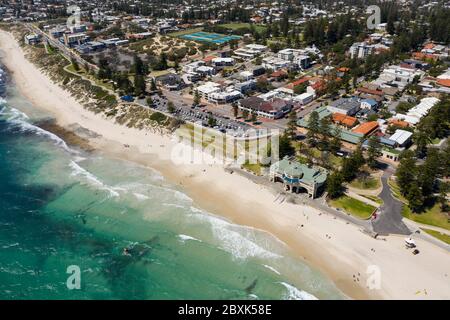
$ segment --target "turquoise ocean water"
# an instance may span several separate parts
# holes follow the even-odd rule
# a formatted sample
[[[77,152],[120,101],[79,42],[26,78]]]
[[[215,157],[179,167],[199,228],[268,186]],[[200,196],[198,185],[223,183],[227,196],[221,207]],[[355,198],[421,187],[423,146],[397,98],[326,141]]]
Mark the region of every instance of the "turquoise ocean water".
[[[86,153],[66,144],[62,139],[36,126],[35,122],[47,116],[24,99],[11,84],[0,83],[6,90],[0,100],[0,299],[314,299],[339,299],[344,297],[331,281],[302,261],[291,256],[284,245],[266,233],[234,224],[201,209],[178,187],[173,185],[156,171],[133,163],[108,158],[97,153]],[[81,271],[81,290],[69,290],[66,285],[67,268],[72,265],[79,266]],[[129,255],[124,255],[123,248],[129,248]],[[3,70],[0,77],[6,79]]]

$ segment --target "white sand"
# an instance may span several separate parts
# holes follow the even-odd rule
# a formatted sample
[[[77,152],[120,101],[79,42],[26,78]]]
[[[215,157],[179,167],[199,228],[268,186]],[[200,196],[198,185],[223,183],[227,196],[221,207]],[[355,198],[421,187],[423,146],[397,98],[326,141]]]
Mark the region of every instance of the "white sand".
[[[28,61],[24,57],[22,50],[9,33],[0,30],[0,45],[3,61],[10,71],[20,91],[38,107],[52,112],[60,125],[66,127],[71,124],[77,124],[103,136],[91,141],[94,146],[108,153],[142,163],[158,169],[169,179],[184,186],[189,194],[199,206],[217,214],[225,216],[234,222],[247,225],[267,231],[286,243],[295,254],[304,258],[331,278],[344,293],[353,298],[420,299],[450,299],[450,254],[446,251],[420,239],[416,240],[420,253],[417,257],[404,247],[403,237],[389,236],[386,241],[373,239],[359,231],[357,227],[324,214],[319,215],[316,209],[285,203],[274,203],[274,196],[269,190],[237,174],[228,173],[219,165],[174,165],[170,160],[171,147],[174,143],[171,138],[118,125],[100,115],[96,115],[82,108],[68,93],[53,83]],[[366,269],[371,266],[377,266],[381,272],[381,288],[377,290],[369,290],[366,285],[367,276]],[[358,283],[354,281],[353,275],[360,279]],[[123,144],[128,144],[131,148],[125,148]]]

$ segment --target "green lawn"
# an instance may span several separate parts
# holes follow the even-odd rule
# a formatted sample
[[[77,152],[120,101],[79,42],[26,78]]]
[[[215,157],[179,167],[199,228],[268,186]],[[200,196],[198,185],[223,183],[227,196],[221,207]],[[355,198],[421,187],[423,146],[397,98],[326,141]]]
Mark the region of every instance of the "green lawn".
[[[388,185],[389,185],[393,196],[399,200],[404,203],[407,203],[407,201],[402,195],[400,191],[400,188],[395,180],[391,179],[388,179]]]
[[[405,218],[421,223],[435,226],[450,230],[450,219],[446,213],[442,212],[439,204],[435,204],[434,206],[421,213],[413,213],[407,205],[403,205],[402,214]]]
[[[200,28],[196,28],[183,30],[174,32],[167,34],[168,36],[173,37],[180,37],[180,36],[189,34],[202,31],[203,29],[201,26]]]
[[[368,219],[376,208],[363,202],[353,198],[344,195],[336,199],[330,200],[327,202],[333,207],[341,209],[350,214],[356,217],[363,219]]]
[[[252,172],[253,174],[257,175],[261,175],[261,165],[259,163],[255,164],[250,164],[247,162],[243,164],[242,167],[243,168],[247,170]]]
[[[223,27],[229,29],[236,30],[242,28],[250,28],[250,23],[230,23],[226,24],[221,24],[217,26]],[[266,27],[262,25],[258,25],[254,24],[253,25],[258,33],[261,33],[265,31],[266,29]]]
[[[376,196],[370,195],[358,194],[361,196],[371,200],[381,205],[382,203],[383,205],[383,200]]]
[[[359,189],[374,190],[380,187],[381,183],[379,178],[371,177],[369,177],[365,179],[358,178],[354,179],[350,184],[350,186]]]
[[[446,234],[441,233],[441,232],[429,229],[424,228],[420,228],[424,231],[434,237],[448,244],[450,244],[450,236]]]

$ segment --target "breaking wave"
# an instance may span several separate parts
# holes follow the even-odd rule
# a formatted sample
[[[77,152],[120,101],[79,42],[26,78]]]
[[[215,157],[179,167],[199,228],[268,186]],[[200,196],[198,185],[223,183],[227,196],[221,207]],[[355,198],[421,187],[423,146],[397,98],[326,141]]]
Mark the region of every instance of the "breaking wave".
[[[89,184],[99,189],[106,191],[108,191],[111,197],[119,197],[119,193],[111,187],[105,184],[101,181],[94,175],[80,166],[75,162],[71,160],[70,165],[70,166],[73,170],[71,175],[74,176],[80,176],[85,178],[88,184]]]
[[[283,298],[285,300],[318,300],[315,296],[307,292],[300,290],[297,288],[285,282],[280,282],[287,290],[287,291]]]

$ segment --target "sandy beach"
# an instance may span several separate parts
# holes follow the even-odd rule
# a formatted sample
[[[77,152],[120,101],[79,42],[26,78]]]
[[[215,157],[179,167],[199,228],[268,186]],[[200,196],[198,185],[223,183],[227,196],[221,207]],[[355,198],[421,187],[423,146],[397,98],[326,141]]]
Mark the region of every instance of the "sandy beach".
[[[275,201],[276,193],[237,174],[230,174],[220,165],[178,165],[171,162],[171,153],[176,142],[174,138],[122,126],[84,109],[69,93],[53,83],[25,58],[22,50],[10,33],[0,31],[0,47],[2,61],[9,70],[19,90],[38,108],[44,109],[53,115],[60,126],[70,128],[76,125],[97,133],[99,137],[89,139],[89,144],[101,152],[140,163],[158,170],[169,180],[182,186],[197,205],[215,214],[223,216],[236,223],[253,227],[269,232],[287,245],[295,255],[299,256],[331,278],[342,291],[351,298],[361,299],[450,299],[450,253],[421,239],[415,240],[421,253],[415,256],[404,245],[404,236],[392,236],[376,240],[363,233],[357,227],[310,207]],[[374,269],[380,271],[381,286],[377,289],[369,289],[368,282]]]

